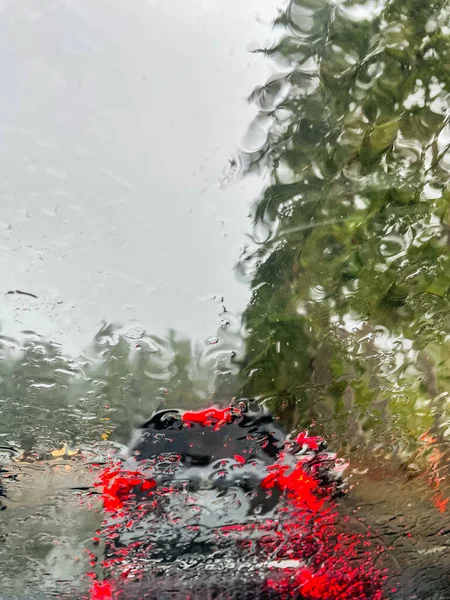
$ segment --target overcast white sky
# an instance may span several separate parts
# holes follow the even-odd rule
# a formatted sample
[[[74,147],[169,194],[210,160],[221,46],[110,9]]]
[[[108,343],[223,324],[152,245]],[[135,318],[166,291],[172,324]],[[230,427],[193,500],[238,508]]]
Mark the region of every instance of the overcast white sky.
[[[222,294],[230,311],[244,308],[249,291],[235,279],[233,268],[250,227],[247,210],[262,184],[251,178],[223,190],[220,185],[228,160],[245,133],[255,110],[245,101],[254,86],[264,82],[269,69],[262,56],[249,54],[249,45],[270,38],[270,20],[276,14],[276,0],[39,0],[0,2],[0,69],[3,77],[0,92],[0,316],[2,333],[13,335],[26,328],[63,342],[67,351],[76,352],[92,338],[102,320],[141,325],[150,332],[163,333],[168,325],[202,340],[216,331],[220,306],[206,299]],[[39,300],[3,294],[16,288],[38,295]]]

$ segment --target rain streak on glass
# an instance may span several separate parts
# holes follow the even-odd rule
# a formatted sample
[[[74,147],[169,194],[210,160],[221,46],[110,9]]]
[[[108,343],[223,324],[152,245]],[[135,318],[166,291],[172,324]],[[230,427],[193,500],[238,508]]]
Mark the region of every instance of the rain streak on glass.
[[[286,0],[282,2],[139,2],[125,7],[114,0],[91,3],[60,0],[40,4],[5,2],[0,11],[5,89],[0,101],[2,169],[0,360],[0,599],[39,598],[185,598],[335,600],[450,600],[449,451],[450,121],[450,8],[445,0]]]

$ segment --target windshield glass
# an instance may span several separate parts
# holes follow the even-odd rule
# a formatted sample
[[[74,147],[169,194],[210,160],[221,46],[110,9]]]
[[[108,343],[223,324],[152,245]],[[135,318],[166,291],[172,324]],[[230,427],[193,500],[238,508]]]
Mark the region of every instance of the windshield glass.
[[[450,410],[448,368],[449,333],[450,9],[445,0],[228,0],[135,0],[44,0],[4,1],[0,7],[0,61],[4,85],[0,97],[1,165],[0,268],[0,598],[186,598],[334,600],[445,600],[450,598],[449,460]]]

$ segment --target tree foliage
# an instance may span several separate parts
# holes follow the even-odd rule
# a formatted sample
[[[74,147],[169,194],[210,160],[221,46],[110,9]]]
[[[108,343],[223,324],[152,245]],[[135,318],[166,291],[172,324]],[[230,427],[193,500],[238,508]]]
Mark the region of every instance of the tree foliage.
[[[412,447],[421,433],[432,427],[444,435],[449,406],[446,368],[449,358],[449,209],[450,137],[449,114],[450,16],[445,0],[397,0],[361,3],[353,1],[291,0],[275,23],[276,43],[262,50],[275,66],[275,75],[251,95],[260,112],[251,128],[267,128],[266,143],[246,156],[248,170],[265,170],[270,180],[254,207],[255,238],[261,241],[243,254],[240,268],[251,276],[253,295],[244,317],[248,332],[244,394],[263,396],[291,426],[307,425],[314,418],[326,431],[335,430],[341,442],[371,450],[388,441],[400,451]]]

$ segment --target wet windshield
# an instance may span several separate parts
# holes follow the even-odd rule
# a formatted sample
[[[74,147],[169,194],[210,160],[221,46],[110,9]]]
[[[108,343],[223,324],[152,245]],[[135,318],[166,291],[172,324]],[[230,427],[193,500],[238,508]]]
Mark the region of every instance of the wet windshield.
[[[449,456],[449,340],[450,8],[445,0],[347,0],[169,1],[60,0],[37,3],[6,1],[0,8],[3,90],[0,100],[1,168],[0,443],[0,598],[251,598],[313,600],[445,600],[450,598]]]

